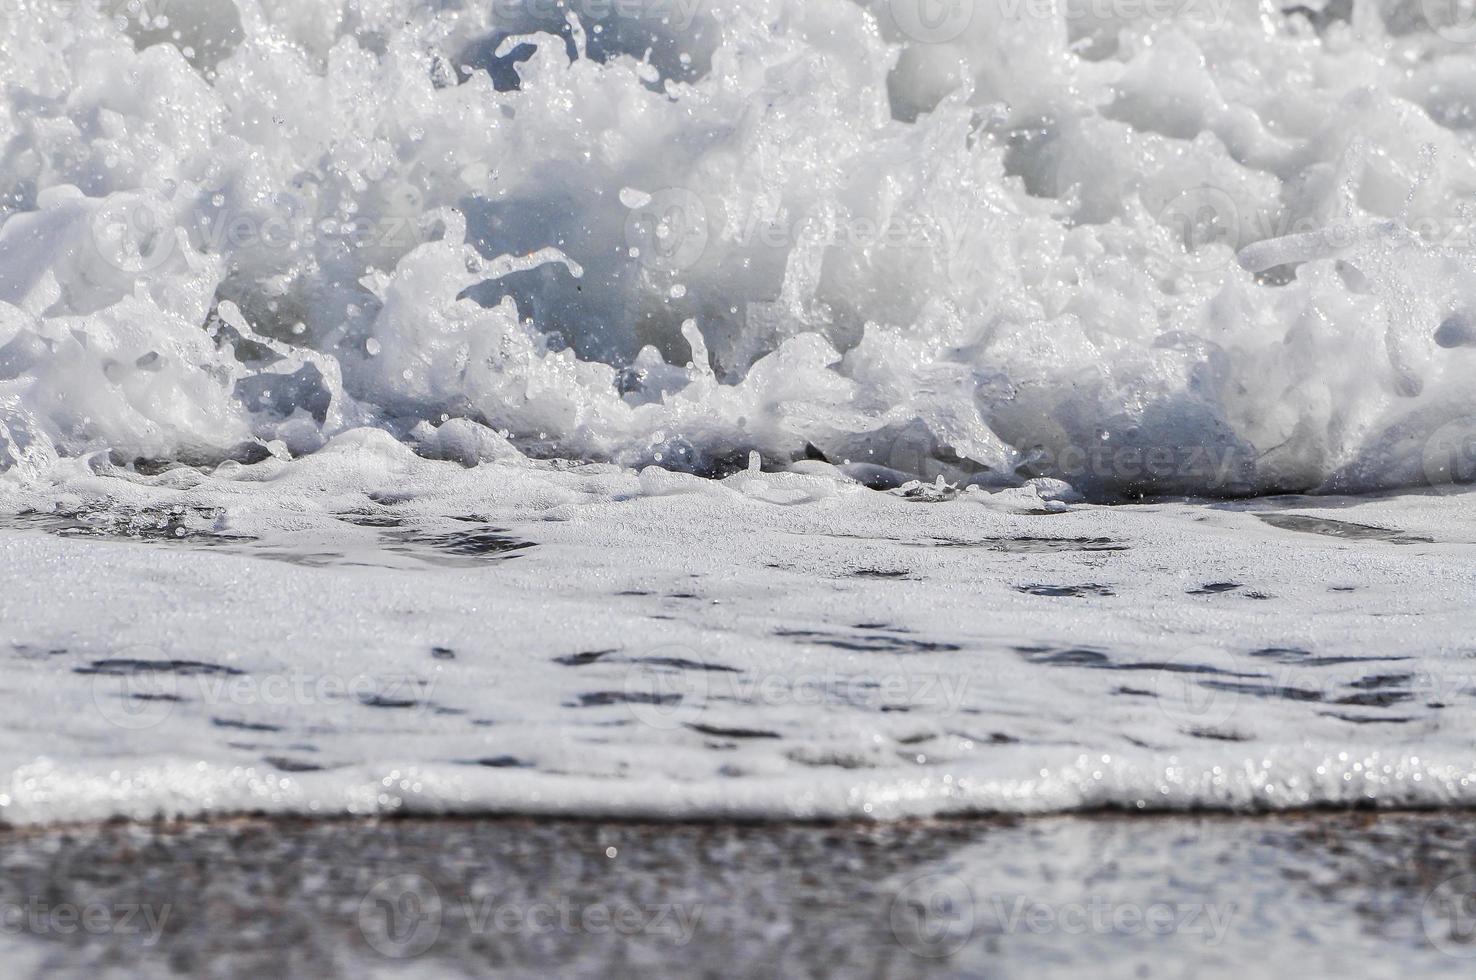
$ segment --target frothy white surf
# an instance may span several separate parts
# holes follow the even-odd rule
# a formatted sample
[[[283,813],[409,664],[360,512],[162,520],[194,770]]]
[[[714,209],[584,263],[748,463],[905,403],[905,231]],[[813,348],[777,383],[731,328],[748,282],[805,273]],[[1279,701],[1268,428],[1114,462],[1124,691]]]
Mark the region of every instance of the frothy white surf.
[[[0,493],[0,559],[15,587],[0,590],[0,821],[18,823],[259,811],[312,814],[521,812],[685,818],[886,818],[986,811],[1032,813],[1102,807],[1148,811],[1476,805],[1470,596],[1476,586],[1476,496],[1262,500],[1237,504],[1104,507],[1063,504],[1052,484],[995,492],[869,491],[816,463],[790,473],[741,472],[720,482],[665,471],[513,460],[472,467],[420,458],[385,432],[351,431],[307,458],[145,476],[66,463],[59,487]]]
[[[1476,184],[1476,32],[1458,4],[1395,0],[1140,3],[1018,0],[638,0],[622,3],[209,0],[8,0],[0,19],[0,470],[41,477],[61,459],[111,450],[125,459],[307,454],[344,429],[371,424],[423,445],[444,418],[468,418],[491,428],[471,441],[548,455],[729,472],[756,449],[773,464],[820,456],[882,482],[901,474],[998,484],[1055,475],[1090,493],[1169,489],[1229,494],[1292,488],[1363,489],[1470,478],[1476,329],[1469,201]]]

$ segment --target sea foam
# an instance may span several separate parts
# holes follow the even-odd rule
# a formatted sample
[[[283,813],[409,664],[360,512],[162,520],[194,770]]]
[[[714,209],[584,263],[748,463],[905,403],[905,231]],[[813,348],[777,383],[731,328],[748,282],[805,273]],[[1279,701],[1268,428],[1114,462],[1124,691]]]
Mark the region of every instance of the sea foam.
[[[432,453],[474,460],[508,441],[525,453],[724,475],[758,452],[770,468],[823,459],[878,485],[914,478],[995,486],[1059,477],[1085,493],[1353,491],[1471,479],[1475,412],[1471,222],[1476,32],[1450,5],[1403,0],[1309,3],[855,0],[137,1],[10,0],[0,17],[0,471],[41,479],[65,457],[205,461],[311,454],[340,432],[371,425]],[[433,435],[449,419],[489,430]]]

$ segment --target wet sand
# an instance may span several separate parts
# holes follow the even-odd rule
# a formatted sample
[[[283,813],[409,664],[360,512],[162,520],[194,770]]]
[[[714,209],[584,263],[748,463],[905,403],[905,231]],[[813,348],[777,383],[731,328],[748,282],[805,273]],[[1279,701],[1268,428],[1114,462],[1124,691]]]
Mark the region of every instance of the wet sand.
[[[0,945],[11,976],[939,976],[1271,976],[1295,969],[1309,976],[1470,976],[1476,962],[1476,835],[1469,812],[1153,817],[1116,815],[864,825],[676,825],[486,819],[353,822],[248,819],[187,824],[125,824],[0,831],[3,915]]]

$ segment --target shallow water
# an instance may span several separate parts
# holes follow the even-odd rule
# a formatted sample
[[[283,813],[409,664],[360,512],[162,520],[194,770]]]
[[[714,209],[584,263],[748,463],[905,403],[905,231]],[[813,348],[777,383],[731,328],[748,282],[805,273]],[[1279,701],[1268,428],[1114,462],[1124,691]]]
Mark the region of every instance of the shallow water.
[[[95,475],[84,469],[45,490],[12,492],[0,552],[14,586],[0,594],[7,667],[0,691],[0,764],[12,773],[0,797],[6,823],[261,811],[286,814],[535,813],[687,818],[876,818],[1079,810],[1275,810],[1310,806],[1458,806],[1476,799],[1472,754],[1476,653],[1470,641],[1476,572],[1476,494],[1095,506],[1042,498],[1040,487],[927,499],[868,490],[836,476],[745,471],[723,481],[600,465],[516,462],[467,467],[418,458],[385,434],[357,433],[352,443],[288,463],[271,460],[223,471]]]
[[[913,0],[748,0],[549,9],[527,3],[227,0],[183,4],[0,0],[0,812],[6,825],[164,816],[504,813],[687,819],[888,819],[969,814],[1469,806],[1476,798],[1473,755],[1476,419],[1470,198],[1476,189],[1476,34],[1458,6],[1409,0],[1166,5],[954,3],[939,22]]]
[[[1289,962],[1315,975],[1465,977],[1475,956],[1469,898],[1476,881],[1468,813],[1284,816],[1265,818],[1063,818],[827,826],[684,826],[517,820],[314,823],[257,820],[196,825],[114,826],[0,834],[0,862],[9,890],[0,952],[15,975],[130,976],[209,972],[213,976],[481,976],[852,975],[902,977],[1231,977]]]

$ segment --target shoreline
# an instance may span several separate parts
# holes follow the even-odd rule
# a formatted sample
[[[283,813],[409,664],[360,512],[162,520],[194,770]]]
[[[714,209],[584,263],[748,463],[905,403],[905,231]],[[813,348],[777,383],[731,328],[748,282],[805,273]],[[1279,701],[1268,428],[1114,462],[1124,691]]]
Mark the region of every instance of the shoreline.
[[[431,813],[417,812],[391,812],[368,814],[325,813],[321,815],[283,812],[237,811],[182,817],[133,818],[120,816],[97,820],[7,824],[0,821],[0,847],[8,837],[132,827],[163,831],[263,823],[287,826],[386,824],[413,822],[456,824],[489,824],[531,822],[640,828],[829,829],[833,830],[891,828],[962,824],[1008,826],[1055,819],[1168,821],[1179,820],[1268,821],[1313,819],[1446,816],[1476,816],[1476,806],[1352,806],[1318,805],[1283,809],[1140,809],[1128,806],[1108,806],[1037,813],[983,812],[867,819],[858,818],[796,817],[752,818],[716,816],[661,817],[504,811]]]
[[[397,818],[348,821],[246,818],[154,825],[124,823],[0,832],[0,861],[7,887],[0,953],[20,968],[64,976],[114,972],[143,976],[207,969],[214,975],[502,975],[734,975],[1039,976],[1236,975],[1248,957],[1302,962],[1316,974],[1466,976],[1476,952],[1465,903],[1476,886],[1476,830],[1467,812],[1323,811],[1294,814],[1142,816],[1121,814],[922,820],[883,824],[664,824],[501,818]]]

